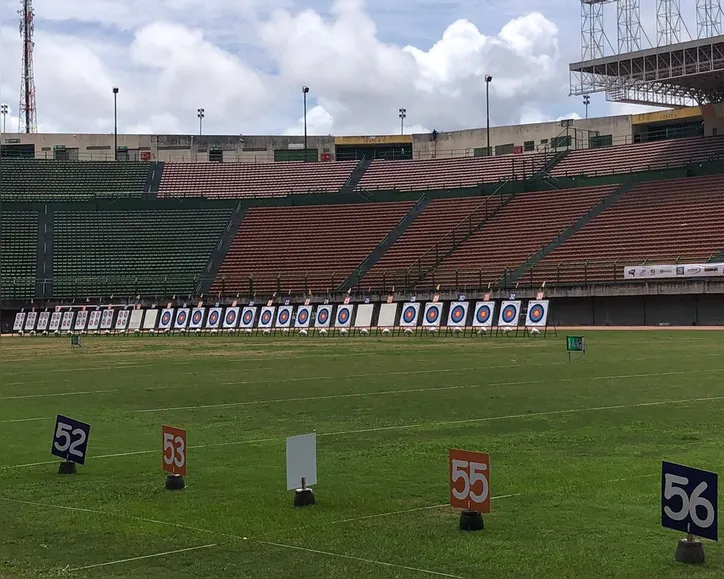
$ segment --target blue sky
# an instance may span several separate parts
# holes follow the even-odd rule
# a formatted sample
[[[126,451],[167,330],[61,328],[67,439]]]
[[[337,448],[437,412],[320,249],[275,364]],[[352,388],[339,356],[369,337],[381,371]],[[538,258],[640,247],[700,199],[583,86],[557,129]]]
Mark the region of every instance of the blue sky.
[[[36,15],[35,66],[39,125],[42,131],[107,133],[112,130],[112,85],[119,85],[119,125],[122,132],[186,133],[198,131],[197,107],[206,109],[205,134],[269,134],[301,132],[301,85],[310,85],[308,121],[311,134],[379,134],[399,132],[398,108],[407,108],[407,132],[460,129],[485,125],[485,74],[491,74],[491,116],[494,125],[549,120],[585,113],[580,97],[568,97],[568,63],[580,58],[580,6],[573,0],[408,0],[396,3],[383,0],[51,0],[34,0]],[[0,63],[0,97],[13,110],[7,129],[15,131],[20,85],[20,45],[16,12],[21,0],[0,0],[0,40],[6,59]],[[594,116],[637,110],[607,103],[601,95],[594,95],[589,113]],[[655,0],[642,0],[642,14],[648,14],[646,6]],[[615,43],[615,8],[611,36]]]

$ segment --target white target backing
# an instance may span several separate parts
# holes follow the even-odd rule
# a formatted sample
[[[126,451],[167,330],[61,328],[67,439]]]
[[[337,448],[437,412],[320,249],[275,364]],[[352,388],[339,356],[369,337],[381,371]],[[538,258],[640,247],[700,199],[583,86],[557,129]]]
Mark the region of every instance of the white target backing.
[[[499,316],[498,326],[503,327],[518,327],[520,315],[521,302],[519,301],[508,300],[501,303],[501,306]]]
[[[441,322],[442,314],[442,303],[438,302],[430,302],[425,305],[423,316],[423,327],[439,327]]]
[[[400,316],[399,326],[404,327],[413,327],[417,326],[420,307],[420,302],[408,302],[403,304]]]
[[[480,301],[475,303],[475,308],[473,318],[473,327],[482,328],[488,328],[492,326],[495,303],[494,301]]]
[[[547,323],[547,318],[549,306],[549,300],[530,300],[528,303],[525,326],[530,328],[535,327],[546,327]]]

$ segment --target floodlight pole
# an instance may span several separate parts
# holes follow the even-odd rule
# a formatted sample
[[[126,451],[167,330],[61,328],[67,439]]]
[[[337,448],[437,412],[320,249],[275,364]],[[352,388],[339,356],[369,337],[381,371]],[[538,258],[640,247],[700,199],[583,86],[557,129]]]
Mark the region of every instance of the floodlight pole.
[[[492,75],[485,75],[486,95],[486,126],[487,148],[487,155],[490,156],[492,154],[490,142],[490,111],[489,90],[489,86],[492,80]]]
[[[401,135],[404,135],[404,120],[406,117],[406,109],[404,108],[400,108],[399,111],[399,117],[401,121]]]
[[[199,119],[199,134],[201,137],[203,130],[203,120],[205,116],[205,109],[203,108],[198,108],[197,111],[197,115]]]
[[[2,114],[3,120],[2,129],[2,133],[5,134],[6,132],[6,117],[9,111],[9,108],[7,104],[3,104],[1,105],[0,106],[0,114]]]
[[[114,160],[117,161],[118,159],[117,152],[118,154],[118,134],[117,111],[117,96],[120,88],[114,86],[112,90],[113,90],[114,100]]]
[[[307,138],[308,140],[307,131],[307,95],[310,89],[306,86],[302,86],[303,100],[303,113],[304,135],[304,159],[305,163],[308,159],[307,148]]]
[[[583,95],[583,103],[585,107],[585,118],[588,119],[588,110],[590,102],[590,96],[586,94],[587,95]]]

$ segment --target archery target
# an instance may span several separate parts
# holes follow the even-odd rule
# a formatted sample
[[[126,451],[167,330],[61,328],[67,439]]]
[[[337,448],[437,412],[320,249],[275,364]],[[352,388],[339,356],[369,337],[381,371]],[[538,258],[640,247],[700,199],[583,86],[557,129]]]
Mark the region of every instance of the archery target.
[[[143,319],[143,310],[136,309],[131,312],[130,321],[129,319],[128,329],[131,331],[140,331]]]
[[[158,316],[158,309],[147,309],[143,321],[143,329],[150,331],[155,329]]]
[[[428,327],[439,327],[440,325],[442,314],[442,304],[438,302],[431,303],[426,303],[423,318],[423,326]]]
[[[125,331],[127,328],[130,315],[130,311],[123,309],[125,310],[119,310],[118,313],[115,325],[115,331]]]
[[[452,302],[449,309],[447,327],[465,327],[467,319],[469,303],[467,302]]]
[[[257,327],[260,328],[267,329],[271,328],[273,323],[275,310],[275,306],[266,306],[262,307]]]
[[[319,305],[316,311],[315,328],[327,328],[330,326],[332,309],[332,305]]]
[[[218,329],[222,318],[223,312],[222,308],[218,307],[215,307],[210,309],[206,324],[207,329]]]
[[[37,331],[46,331],[47,329],[50,318],[50,313],[46,311],[39,314],[38,322],[36,327]]]
[[[224,315],[223,326],[224,329],[234,329],[238,326],[238,321],[240,308],[235,306],[227,307]]]
[[[253,328],[257,308],[254,306],[248,306],[243,309],[241,317],[240,327],[242,328],[249,329]]]
[[[88,330],[93,331],[98,330],[101,319],[101,310],[95,310],[90,312],[88,323]]]
[[[308,328],[310,324],[311,318],[312,306],[298,306],[295,322],[295,328]]]
[[[176,315],[174,325],[174,329],[184,329],[187,327],[189,319],[190,309],[188,308],[180,308],[176,310]]]
[[[377,328],[394,328],[397,318],[398,303],[386,303],[380,305]]]
[[[189,329],[198,329],[202,328],[203,323],[204,319],[205,309],[204,307],[197,307],[192,310],[189,325]]]
[[[19,332],[23,330],[26,315],[23,311],[16,314],[13,327],[13,331]]]
[[[280,328],[289,328],[291,324],[293,310],[293,306],[286,305],[278,308],[275,327]]]
[[[417,326],[420,304],[419,302],[410,302],[403,304],[399,325],[402,327],[413,327]]]
[[[37,318],[37,312],[32,311],[27,314],[25,321],[24,328],[25,331],[30,331],[34,330]]]
[[[475,310],[473,318],[473,327],[492,327],[493,316],[495,305],[495,301],[485,301],[483,302],[477,302],[475,306]]]
[[[158,330],[166,330],[170,329],[173,321],[174,315],[173,309],[167,308],[162,310],[159,320]]]
[[[348,304],[338,305],[335,321],[335,328],[347,328],[351,326],[353,310],[354,310],[354,306]]]
[[[62,321],[61,330],[67,332],[71,331],[74,315],[74,311],[67,311],[63,314]]]
[[[372,324],[372,320],[374,309],[374,304],[361,304],[357,308],[354,325],[355,328],[370,328]]]
[[[112,327],[114,315],[114,310],[110,309],[103,309],[101,315],[101,319],[100,328],[103,330],[110,330]]]
[[[549,300],[532,300],[528,302],[525,326],[528,327],[546,327],[547,323]]]
[[[81,331],[85,330],[87,320],[88,316],[88,311],[82,310],[77,313],[74,329],[76,331]]]
[[[519,322],[521,302],[519,301],[502,301],[500,311],[498,325],[502,327],[517,327]]]
[[[49,327],[49,331],[58,331],[61,323],[62,313],[60,312],[53,312],[50,321]]]

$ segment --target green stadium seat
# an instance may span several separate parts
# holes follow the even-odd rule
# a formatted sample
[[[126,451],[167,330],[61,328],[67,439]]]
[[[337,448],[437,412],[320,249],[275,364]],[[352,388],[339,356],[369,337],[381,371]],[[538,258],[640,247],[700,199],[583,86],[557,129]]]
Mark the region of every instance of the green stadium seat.
[[[0,216],[0,298],[7,299],[24,299],[33,298],[35,291],[38,247],[38,216],[37,212],[13,211],[1,211]]]

